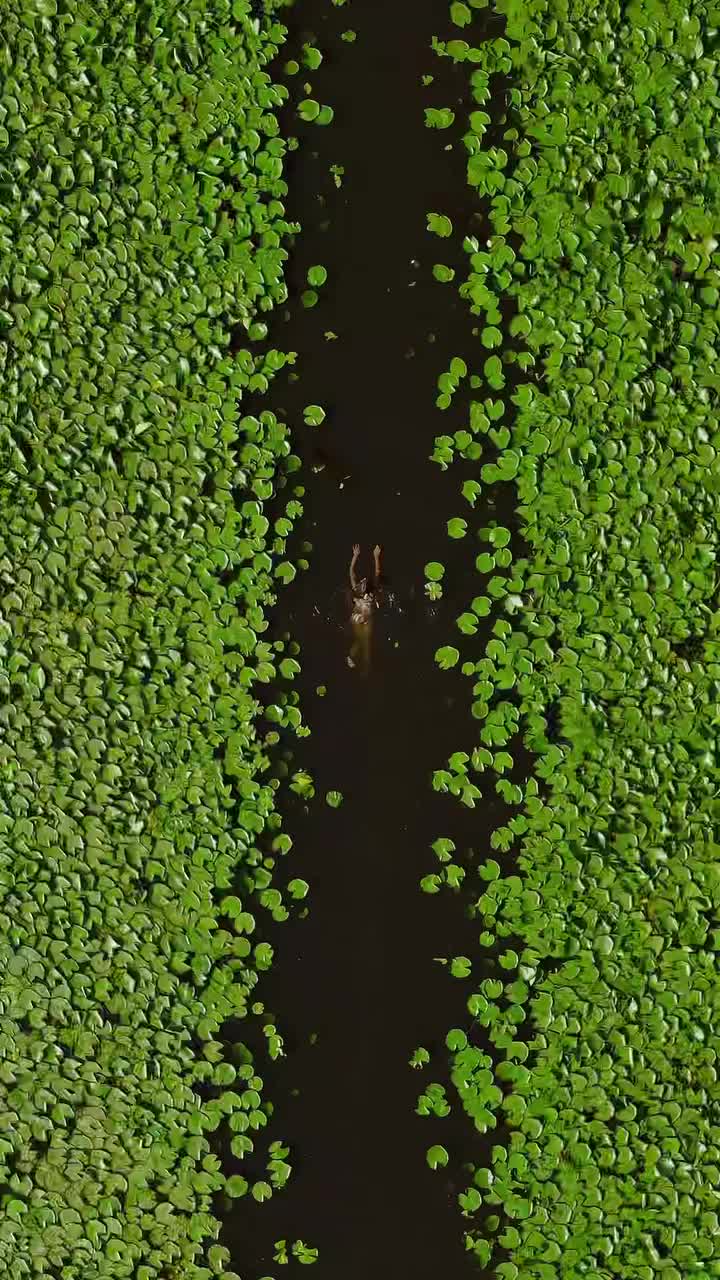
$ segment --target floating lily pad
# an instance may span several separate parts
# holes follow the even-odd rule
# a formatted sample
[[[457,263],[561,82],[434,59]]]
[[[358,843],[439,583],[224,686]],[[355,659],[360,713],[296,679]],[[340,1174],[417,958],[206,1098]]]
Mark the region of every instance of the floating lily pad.
[[[436,213],[429,213],[427,216],[427,228],[434,234],[444,238],[449,237],[452,233],[452,222],[448,216]]]
[[[460,657],[459,651],[454,646],[443,646],[435,653],[435,659],[441,669],[446,670],[456,665]]]
[[[308,405],[304,410],[304,420],[307,425],[318,426],[322,424],[326,417],[325,410],[319,405]]]
[[[428,1164],[431,1169],[435,1169],[444,1167],[448,1164],[449,1158],[448,1151],[441,1145],[437,1144],[427,1149],[426,1158]]]

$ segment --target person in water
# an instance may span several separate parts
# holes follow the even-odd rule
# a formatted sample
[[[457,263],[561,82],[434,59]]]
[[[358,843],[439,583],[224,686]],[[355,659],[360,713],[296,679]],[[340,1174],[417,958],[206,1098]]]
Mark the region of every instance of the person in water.
[[[351,668],[359,667],[365,675],[369,670],[373,612],[378,607],[381,582],[381,548],[378,544],[373,549],[374,571],[372,582],[365,577],[358,579],[355,571],[360,552],[359,544],[354,544],[349,573],[352,597],[351,625],[353,634],[353,640],[347,662]]]

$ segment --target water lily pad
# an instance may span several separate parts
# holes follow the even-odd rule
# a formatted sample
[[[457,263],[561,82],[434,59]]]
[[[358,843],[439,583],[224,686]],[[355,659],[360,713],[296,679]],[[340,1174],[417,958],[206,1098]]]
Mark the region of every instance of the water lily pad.
[[[244,1196],[249,1189],[249,1183],[243,1176],[235,1174],[228,1178],[225,1184],[225,1189],[228,1195],[233,1198],[238,1198]]]
[[[309,43],[304,43],[302,51],[302,59],[304,64],[309,70],[313,71],[318,69],[322,63],[323,59],[322,52],[315,46]]]
[[[443,238],[448,237],[452,234],[452,222],[448,216],[436,213],[429,213],[427,216],[427,229],[433,233]]]
[[[304,410],[304,420],[307,425],[318,426],[322,424],[326,417],[325,410],[319,405],[313,404],[307,406]]]
[[[298,105],[298,113],[302,119],[308,122],[315,121],[319,115],[321,108],[319,103],[313,99],[308,98],[301,101]]]
[[[435,660],[442,670],[446,670],[456,665],[460,657],[459,651],[454,646],[443,646],[436,651]]]
[[[288,891],[295,900],[301,900],[305,898],[309,890],[309,886],[307,882],[300,878],[293,878],[288,885]]]
[[[425,576],[429,581],[438,582],[442,579],[445,573],[445,568],[441,563],[432,561],[426,564],[424,570]]]
[[[472,12],[468,5],[460,0],[453,0],[450,6],[450,14],[452,22],[457,26],[462,27],[468,26],[472,20]]]
[[[455,517],[447,521],[447,527],[448,535],[454,539],[459,539],[465,536],[467,529],[467,523],[463,518]]]
[[[449,1160],[449,1155],[444,1146],[437,1144],[431,1147],[427,1150],[426,1157],[427,1162],[430,1168],[434,1170],[446,1166]]]
[[[450,107],[438,108],[426,108],[424,113],[426,126],[432,128],[444,129],[448,128],[453,124],[455,117],[454,111]]]
[[[327,281],[327,269],[321,265],[316,265],[309,268],[307,274],[307,278],[309,285],[316,289],[321,287]]]

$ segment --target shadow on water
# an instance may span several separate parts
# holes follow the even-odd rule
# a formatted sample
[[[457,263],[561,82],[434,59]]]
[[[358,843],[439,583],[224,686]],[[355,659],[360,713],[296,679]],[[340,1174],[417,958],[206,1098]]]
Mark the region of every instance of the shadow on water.
[[[336,113],[331,127],[299,126],[288,112],[283,130],[302,132],[302,147],[290,158],[288,214],[304,227],[289,262],[288,283],[293,300],[306,286],[307,267],[322,262],[330,273],[315,309],[290,306],[287,323],[275,315],[272,343],[298,353],[299,381],[276,382],[271,407],[291,424],[307,490],[302,535],[313,543],[309,569],[281,595],[273,625],[274,635],[288,630],[301,646],[300,704],[313,734],[299,745],[295,764],[312,772],[318,792],[314,803],[289,810],[286,825],[294,840],[291,872],[310,881],[309,916],[279,925],[273,934],[276,962],[258,992],[286,1035],[287,1057],[261,1071],[275,1106],[271,1135],[290,1142],[293,1174],[286,1190],[260,1207],[247,1199],[235,1206],[223,1233],[244,1280],[274,1273],[272,1241],[299,1238],[321,1248],[313,1280],[366,1280],[369,1275],[425,1280],[481,1275],[464,1246],[456,1194],[467,1186],[460,1162],[481,1159],[494,1139],[475,1137],[456,1100],[449,1119],[418,1118],[416,1097],[430,1081],[446,1079],[445,1033],[452,1025],[467,1027],[469,984],[454,979],[433,957],[477,953],[477,932],[457,894],[428,897],[419,890],[420,877],[438,868],[429,846],[439,834],[455,838],[463,860],[487,856],[490,833],[506,815],[493,789],[474,811],[432,791],[431,775],[455,749],[473,749],[479,726],[469,717],[469,684],[459,671],[440,672],[434,650],[458,636],[454,620],[478,591],[471,547],[448,540],[444,523],[454,514],[467,517],[472,530],[493,515],[508,522],[510,512],[468,509],[455,472],[444,473],[429,461],[435,435],[464,427],[463,413],[435,409],[436,380],[456,354],[477,366],[481,352],[455,285],[433,281],[433,261],[463,269],[462,233],[488,235],[467,189],[461,130],[467,114],[467,73],[431,53],[432,36],[451,36],[444,8],[431,0],[333,5],[327,0],[304,0],[284,17],[292,33],[281,62],[313,35],[325,55],[322,69],[289,80],[295,98],[305,78]],[[383,544],[390,600],[376,621],[372,670],[366,679],[347,668],[346,585],[351,545],[359,541],[369,570],[372,544]],[[423,596],[423,565],[438,558],[448,566],[444,599],[433,606]],[[454,131],[434,133],[424,127],[424,106],[452,106],[459,116]],[[450,215],[456,233],[450,241],[430,237],[425,226],[429,210]],[[429,1171],[424,1151],[442,1141],[454,1157],[451,1171]],[[329,415],[320,429],[302,426],[302,407],[321,402]],[[419,1044],[436,1051],[426,1072],[412,1072],[408,1058]],[[334,811],[323,800],[330,788],[343,792],[344,804]],[[346,171],[339,191],[329,170],[333,163]],[[324,469],[313,472],[318,447],[328,453]],[[353,27],[357,42],[343,43],[339,32]],[[468,652],[480,653],[482,634]]]

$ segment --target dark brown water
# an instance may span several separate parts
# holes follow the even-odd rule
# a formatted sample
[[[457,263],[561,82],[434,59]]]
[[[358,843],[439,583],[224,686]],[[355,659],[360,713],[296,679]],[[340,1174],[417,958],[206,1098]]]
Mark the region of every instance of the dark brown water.
[[[289,166],[289,214],[304,226],[290,264],[289,286],[296,300],[311,264],[323,263],[330,273],[318,306],[308,312],[294,302],[286,323],[276,314],[271,332],[273,344],[299,353],[300,382],[275,384],[271,406],[288,414],[305,467],[306,515],[301,534],[313,543],[310,568],[281,596],[272,632],[290,631],[301,646],[303,711],[313,735],[300,745],[295,764],[313,773],[319,798],[307,811],[290,806],[287,826],[295,841],[291,872],[310,881],[309,916],[275,929],[276,962],[259,991],[287,1038],[288,1056],[262,1073],[276,1108],[270,1136],[288,1139],[294,1172],[286,1190],[262,1206],[241,1201],[226,1224],[225,1237],[244,1280],[274,1273],[272,1242],[299,1237],[321,1249],[312,1280],[436,1280],[481,1274],[464,1249],[457,1195],[467,1184],[460,1165],[489,1149],[455,1102],[450,1119],[420,1118],[415,1114],[416,1096],[431,1080],[446,1080],[444,1037],[450,1026],[469,1026],[465,1003],[474,986],[451,978],[434,957],[477,953],[477,933],[460,894],[423,895],[419,878],[438,867],[429,845],[439,835],[452,836],[467,864],[489,853],[489,834],[505,815],[493,789],[473,812],[431,789],[431,775],[453,751],[475,746],[479,727],[469,716],[470,688],[459,670],[440,672],[432,656],[439,645],[454,642],[465,656],[480,656],[488,628],[473,639],[460,636],[454,620],[481,587],[472,563],[480,548],[472,533],[492,515],[509,522],[508,510],[470,509],[460,494],[461,470],[444,473],[429,461],[435,435],[465,427],[467,398],[445,414],[435,409],[436,380],[456,354],[477,367],[484,356],[455,285],[432,280],[433,261],[463,268],[462,233],[488,235],[465,181],[466,72],[431,53],[431,38],[458,36],[446,19],[448,6],[425,0],[351,1],[339,9],[326,0],[307,0],[288,13],[292,51],[314,35],[326,58],[319,72],[295,77],[336,110],[333,126],[299,126],[303,144]],[[361,543],[369,569],[372,544],[383,545],[389,597],[376,622],[372,671],[366,680],[348,668],[345,587],[352,543]],[[431,606],[423,595],[423,565],[436,558],[447,564],[444,599]],[[452,106],[457,127],[441,132],[424,128],[424,106]],[[427,211],[450,215],[456,232],[451,241],[427,235]],[[453,1160],[447,1171],[429,1171],[424,1150],[437,1141],[446,1144]],[[302,426],[302,406],[321,402],[329,416],[319,429]],[[418,1044],[436,1050],[430,1069],[414,1073],[407,1060]],[[467,518],[471,531],[462,543],[447,538],[446,520],[456,514]],[[330,788],[344,793],[343,806],[333,811],[322,799]],[[310,471],[318,446],[332,459],[322,472]],[[329,165],[344,165],[344,185],[336,189]],[[358,31],[353,45],[338,38],[346,27]],[[426,72],[436,77],[428,89],[420,81]]]

